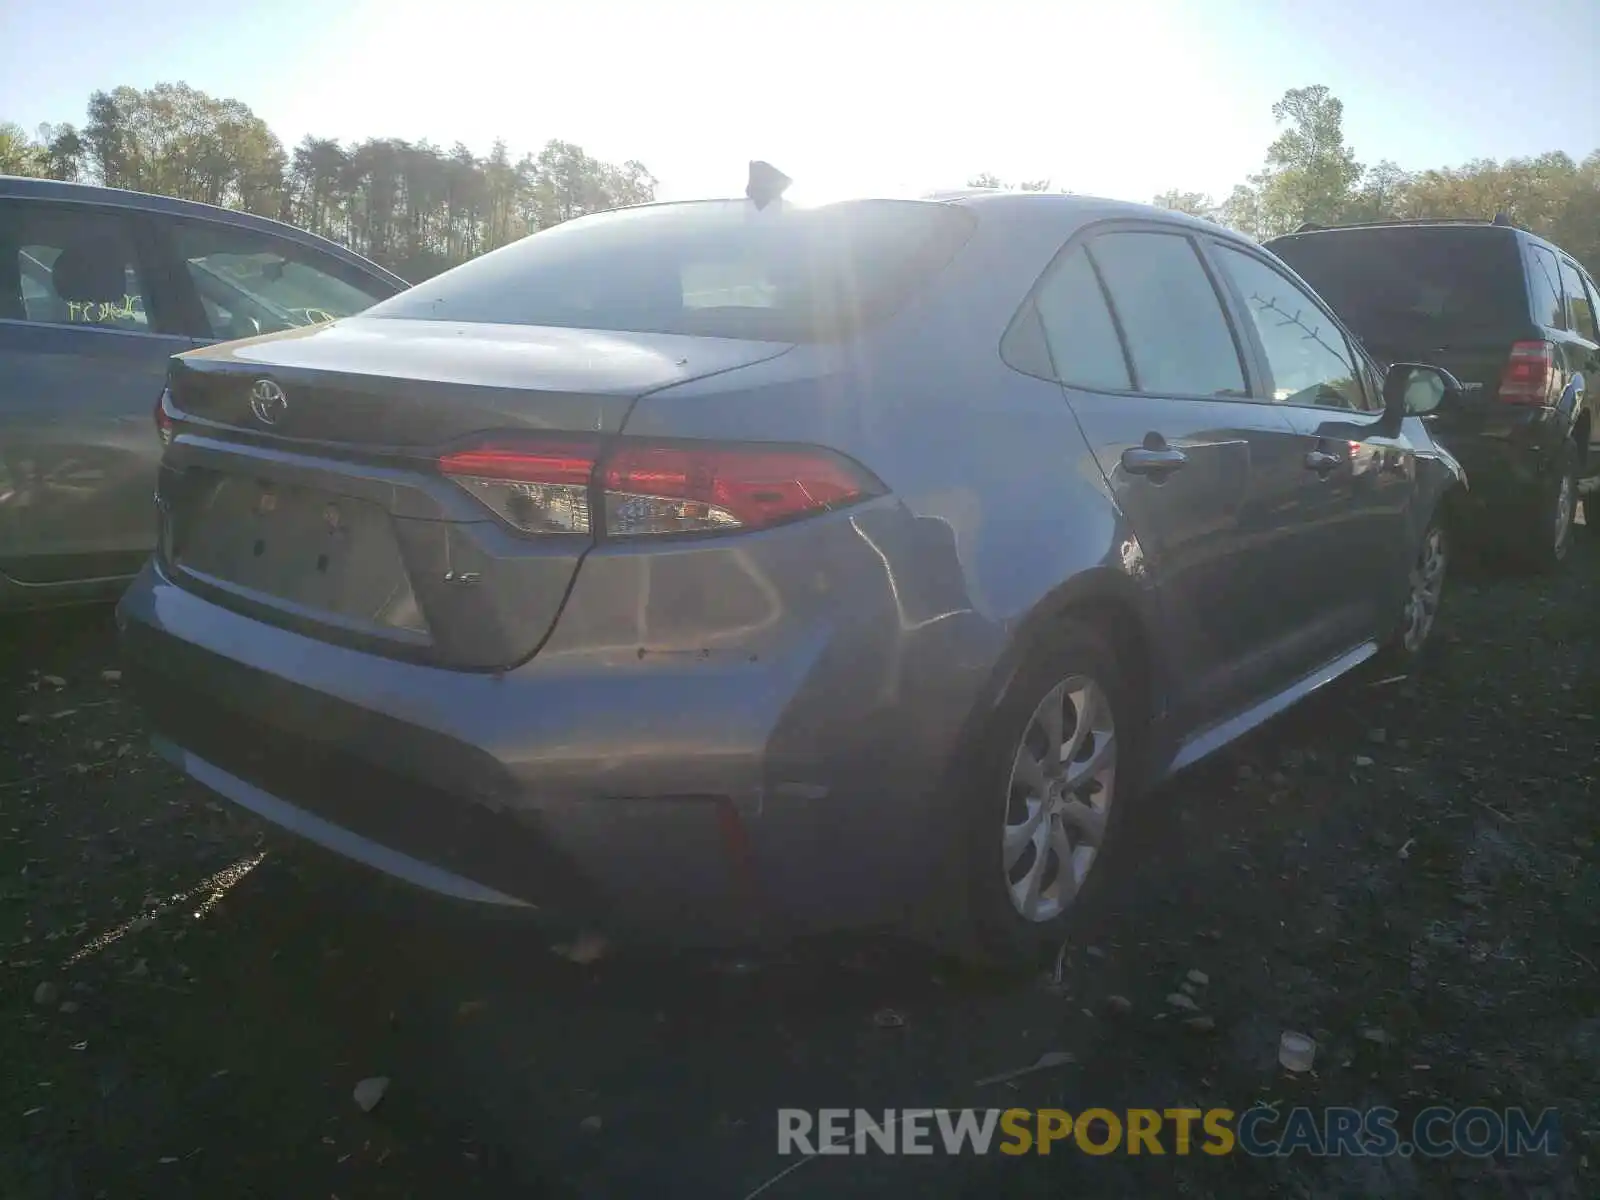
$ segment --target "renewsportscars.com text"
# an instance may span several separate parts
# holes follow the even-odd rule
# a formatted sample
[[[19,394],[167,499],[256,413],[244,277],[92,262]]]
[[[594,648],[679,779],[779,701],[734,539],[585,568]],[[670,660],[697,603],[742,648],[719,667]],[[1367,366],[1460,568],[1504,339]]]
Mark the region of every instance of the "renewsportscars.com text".
[[[1407,1121],[1393,1108],[1299,1107],[1284,1111],[1259,1105],[1247,1110],[1181,1108],[1112,1110],[1096,1107],[1073,1113],[1059,1109],[778,1110],[778,1151],[779,1155],[929,1154],[1050,1154],[1055,1146],[1090,1155],[1156,1155],[1343,1156],[1553,1155],[1560,1152],[1559,1116],[1552,1109],[1531,1117],[1521,1109],[1431,1107]]]

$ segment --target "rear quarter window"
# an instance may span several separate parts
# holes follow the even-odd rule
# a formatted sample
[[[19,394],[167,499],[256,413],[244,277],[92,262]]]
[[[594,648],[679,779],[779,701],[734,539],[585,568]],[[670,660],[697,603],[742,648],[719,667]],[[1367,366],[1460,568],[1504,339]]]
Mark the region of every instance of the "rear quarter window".
[[[1133,384],[1121,343],[1097,276],[1085,250],[1079,245],[1054,264],[1038,290],[1034,301],[1057,378],[1071,386],[1096,390],[1128,390]]]
[[[1590,307],[1582,276],[1571,261],[1562,260],[1560,265],[1562,281],[1567,300],[1568,326],[1581,337],[1591,342],[1600,341],[1600,331],[1597,331],[1595,314]]]
[[[971,233],[974,217],[962,208],[923,201],[871,200],[808,208],[772,208],[761,212],[745,201],[698,202],[618,210],[558,225],[442,274],[368,310],[371,317],[494,323],[783,341],[813,341],[845,336],[894,312],[948,262]]]
[[[1563,306],[1559,266],[1554,255],[1542,246],[1530,245],[1528,249],[1531,307],[1534,323],[1547,328],[1562,329],[1566,327]]]

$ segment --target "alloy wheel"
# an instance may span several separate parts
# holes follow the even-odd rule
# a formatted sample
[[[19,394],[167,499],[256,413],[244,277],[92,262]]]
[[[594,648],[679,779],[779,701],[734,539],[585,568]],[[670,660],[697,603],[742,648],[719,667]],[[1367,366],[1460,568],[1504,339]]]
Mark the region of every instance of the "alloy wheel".
[[[1425,644],[1436,618],[1442,594],[1447,558],[1446,540],[1443,531],[1436,526],[1428,531],[1410,573],[1408,594],[1404,612],[1402,640],[1404,648],[1408,653],[1416,653]]]
[[[1087,676],[1074,675],[1055,685],[1034,710],[1013,757],[1003,840],[1003,863],[1008,891],[1017,913],[1031,923],[1051,921],[1072,905],[1101,852],[1114,795],[1118,748],[1112,707],[1103,686]]]
[[[1572,473],[1563,473],[1559,482],[1555,505],[1553,553],[1556,559],[1562,559],[1566,553],[1576,511],[1576,490]]]

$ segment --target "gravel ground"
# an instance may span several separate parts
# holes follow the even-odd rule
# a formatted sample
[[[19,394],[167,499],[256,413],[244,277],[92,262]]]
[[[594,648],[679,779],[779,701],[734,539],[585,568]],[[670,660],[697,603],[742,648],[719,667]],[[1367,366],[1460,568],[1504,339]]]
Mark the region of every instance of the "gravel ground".
[[[8,621],[0,630],[0,1110],[15,1136],[0,1148],[0,1195],[8,1198],[486,1196],[747,1196],[797,1161],[775,1154],[777,1107],[1248,1107],[1254,1103],[1390,1105],[1408,1114],[1431,1104],[1560,1110],[1564,1152],[1522,1159],[1090,1157],[1066,1148],[1047,1158],[813,1158],[760,1193],[767,1200],[804,1196],[1596,1196],[1600,1129],[1600,763],[1600,539],[1581,528],[1576,559],[1557,581],[1458,575],[1449,594],[1437,660],[1414,678],[1352,677],[1150,799],[1137,877],[1117,880],[1106,912],[1067,949],[1059,988],[1039,979],[972,978],[909,948],[865,939],[824,939],[760,962],[616,953],[581,966],[550,952],[547,930],[477,921],[392,885],[283,847],[153,759],[121,685],[105,611]],[[1277,1037],[1288,1028],[1318,1037],[1317,1070],[1294,1077],[1276,1066]],[[1214,1029],[1189,1029],[1164,1000],[1194,968],[1209,977],[1194,999]],[[1076,1062],[997,1087],[976,1082],[1056,1049]],[[368,1077],[392,1081],[370,1114],[351,1095]]]

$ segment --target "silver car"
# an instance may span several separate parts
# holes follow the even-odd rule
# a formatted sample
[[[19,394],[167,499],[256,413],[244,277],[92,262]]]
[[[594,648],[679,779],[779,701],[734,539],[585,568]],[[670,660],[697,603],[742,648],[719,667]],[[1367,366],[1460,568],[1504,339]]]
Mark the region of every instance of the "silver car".
[[[356,312],[406,286],[397,276],[320,237],[270,220],[199,204],[127,191],[0,176],[0,610],[115,598],[154,547],[156,524],[149,505],[162,446],[150,422],[172,355],[217,341],[300,327]]]
[[[160,546],[118,608],[126,661],[165,751],[189,776],[282,827],[433,891],[494,907],[568,906],[624,929],[706,937],[862,924],[903,926],[982,957],[1023,958],[1062,935],[1149,785],[1182,770],[1378,652],[1416,656],[1434,627],[1461,469],[1429,436],[1430,413],[1459,401],[1455,380],[1424,365],[1377,370],[1312,291],[1267,251],[1215,225],[1147,207],[1053,194],[965,194],[806,208],[745,200],[658,204],[581,218],[480,258],[351,318],[179,356],[161,406]]]

